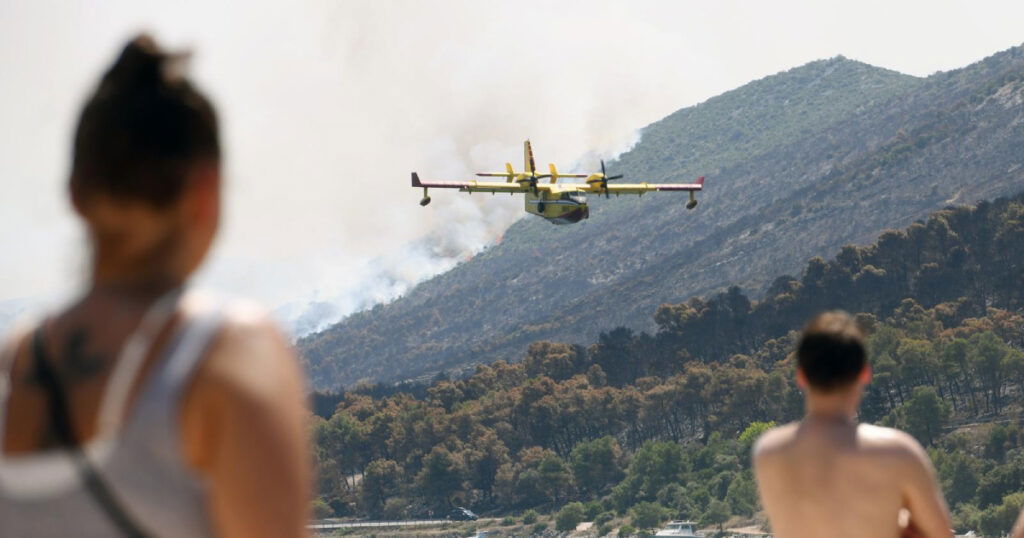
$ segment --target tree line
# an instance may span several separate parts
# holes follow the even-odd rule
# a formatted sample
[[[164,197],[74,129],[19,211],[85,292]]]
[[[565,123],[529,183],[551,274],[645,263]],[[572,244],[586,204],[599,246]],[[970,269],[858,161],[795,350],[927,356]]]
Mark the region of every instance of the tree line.
[[[930,448],[959,527],[991,532],[1008,527],[1007,516],[1024,502],[1024,451],[1017,416],[1024,380],[1024,319],[1021,315],[1024,197],[941,211],[903,231],[885,232],[873,246],[845,246],[833,260],[812,259],[800,278],[779,277],[759,301],[752,301],[738,288],[657,309],[655,335],[613,328],[588,346],[554,342],[534,342],[520,362],[483,365],[463,380],[439,377],[429,384],[359,387],[341,395],[318,395],[320,413],[313,425],[319,479],[318,514],[393,518],[438,515],[455,504],[498,514],[565,508],[567,516],[609,519],[607,514],[630,515],[639,526],[677,516],[719,525],[731,516],[751,516],[759,509],[747,453],[755,437],[767,424],[799,418],[803,401],[793,382],[792,352],[801,323],[820,310],[841,307],[853,312],[868,333],[874,377],[864,401],[863,419],[905,428]]]

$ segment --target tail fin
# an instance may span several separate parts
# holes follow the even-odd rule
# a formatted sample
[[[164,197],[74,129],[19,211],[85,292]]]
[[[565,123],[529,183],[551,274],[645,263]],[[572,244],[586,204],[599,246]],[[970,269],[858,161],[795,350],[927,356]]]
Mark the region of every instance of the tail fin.
[[[699,176],[695,183],[701,186],[703,186],[705,178],[704,176]]]
[[[511,183],[514,181],[515,175],[514,169],[512,163],[505,162],[506,169],[507,175],[507,182]]]
[[[534,158],[530,141],[527,139],[524,143],[524,158],[525,172],[528,174],[532,174],[535,170],[535,165]]]
[[[557,169],[555,164],[549,163],[550,178],[550,183],[557,183],[557,180],[561,178],[585,178],[589,176],[586,174],[565,174],[559,173]]]
[[[416,172],[412,172],[411,178],[412,180],[412,187],[422,187],[422,184],[418,175]]]

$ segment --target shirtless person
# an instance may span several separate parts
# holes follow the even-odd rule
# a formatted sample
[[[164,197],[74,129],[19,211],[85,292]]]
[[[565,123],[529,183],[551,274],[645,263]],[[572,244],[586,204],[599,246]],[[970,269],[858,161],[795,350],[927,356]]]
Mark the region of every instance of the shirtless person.
[[[856,416],[863,392],[871,377],[862,335],[851,316],[842,312],[827,312],[813,319],[804,330],[797,352],[797,382],[806,395],[805,419],[769,431],[758,440],[753,452],[753,461],[762,502],[776,536],[782,538],[859,537],[952,537],[949,514],[927,454],[912,437],[898,430],[857,423]]]

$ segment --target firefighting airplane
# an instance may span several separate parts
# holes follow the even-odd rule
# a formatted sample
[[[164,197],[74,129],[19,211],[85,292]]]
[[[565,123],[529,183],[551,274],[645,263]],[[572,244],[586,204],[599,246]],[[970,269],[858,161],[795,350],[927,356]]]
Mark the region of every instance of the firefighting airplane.
[[[423,197],[419,204],[424,207],[432,201],[428,193],[428,188],[450,188],[465,192],[525,194],[525,209],[528,213],[542,217],[555,224],[573,224],[589,217],[589,210],[585,193],[603,194],[607,198],[613,195],[640,195],[654,191],[689,191],[689,199],[685,208],[692,209],[698,204],[694,193],[703,189],[704,176],[699,177],[694,184],[663,184],[639,183],[610,185],[609,181],[621,179],[622,175],[608,176],[601,160],[601,172],[589,174],[560,174],[554,164],[549,164],[550,174],[537,174],[530,140],[524,143],[524,173],[515,172],[511,163],[506,163],[506,173],[476,173],[482,177],[504,177],[506,182],[464,181],[421,181],[417,173],[412,172],[412,187],[423,188]],[[559,183],[558,178],[585,178],[585,183]],[[549,182],[541,183],[539,179],[551,178]]]

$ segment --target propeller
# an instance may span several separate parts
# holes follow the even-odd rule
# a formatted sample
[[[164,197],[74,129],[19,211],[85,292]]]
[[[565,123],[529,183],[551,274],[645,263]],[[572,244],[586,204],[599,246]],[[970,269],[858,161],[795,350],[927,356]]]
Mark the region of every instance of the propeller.
[[[537,184],[539,179],[550,178],[552,174],[546,174],[538,175],[535,171],[530,174],[527,178],[528,182],[529,181],[531,192],[536,193],[537,191]]]
[[[605,192],[606,198],[610,198],[610,194],[608,188],[608,181],[620,179],[624,176],[622,174],[609,177],[606,172],[605,165],[603,159],[599,162],[601,163],[602,177],[601,185]]]
[[[528,180],[531,192],[535,194],[537,190],[538,177],[534,174],[527,177],[527,181]]]

